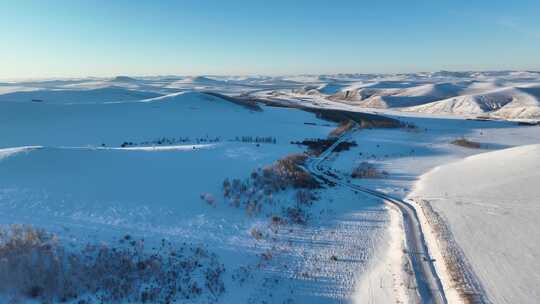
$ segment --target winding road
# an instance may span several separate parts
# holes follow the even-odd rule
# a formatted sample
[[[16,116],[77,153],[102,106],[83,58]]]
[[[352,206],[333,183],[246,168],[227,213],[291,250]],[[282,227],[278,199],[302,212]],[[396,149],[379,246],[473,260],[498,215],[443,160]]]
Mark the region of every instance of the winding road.
[[[382,199],[386,202],[395,206],[400,210],[403,216],[403,220],[406,239],[407,252],[409,256],[415,276],[418,292],[422,303],[428,303],[443,304],[447,302],[442,284],[436,272],[434,264],[435,260],[430,257],[420,222],[416,210],[412,205],[405,201],[388,195],[382,192],[363,187],[352,183],[346,182],[325,171],[322,164],[340,143],[346,140],[357,128],[355,127],[341,136],[336,142],[322,153],[316,158],[311,158],[306,164],[306,169],[314,175],[351,189]]]

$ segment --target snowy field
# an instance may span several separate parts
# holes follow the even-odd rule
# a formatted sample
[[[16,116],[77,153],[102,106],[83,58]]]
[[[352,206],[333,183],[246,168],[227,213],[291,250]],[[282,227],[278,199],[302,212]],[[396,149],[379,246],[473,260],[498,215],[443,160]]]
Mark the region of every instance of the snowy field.
[[[405,199],[428,202],[449,228],[471,274],[477,277],[487,298],[494,303],[535,303],[540,283],[535,230],[539,195],[531,185],[538,184],[540,126],[520,125],[513,119],[533,122],[540,119],[540,74],[531,72],[442,72],[434,73],[389,75],[342,74],[338,75],[279,77],[118,77],[111,79],[32,80],[0,83],[0,223],[6,232],[12,224],[29,225],[55,235],[53,244],[65,252],[79,252],[89,245],[125,251],[139,259],[164,253],[161,248],[189,248],[200,261],[202,270],[182,266],[188,283],[177,282],[168,294],[151,290],[159,280],[132,283],[128,289],[145,288],[144,295],[126,296],[109,287],[75,289],[82,294],[64,296],[68,302],[103,300],[113,302],[165,302],[173,296],[180,302],[211,303],[413,303],[419,300],[405,254],[402,214],[381,200],[334,184],[315,189],[286,185],[269,192],[258,188],[266,169],[291,155],[304,152],[307,148],[290,142],[326,138],[338,125],[301,109],[267,106],[260,102],[255,109],[204,92],[212,92],[268,102],[384,114],[411,126],[392,129],[361,129],[350,135],[356,145],[345,151],[332,153],[323,166],[343,180]],[[449,302],[462,302],[463,296],[451,282],[452,275],[439,258],[443,249],[427,219],[422,224]],[[0,288],[2,300],[26,301],[53,297],[43,286],[28,285],[23,289]],[[11,274],[0,262],[0,275]],[[353,178],[369,168],[370,176]],[[479,147],[459,146],[460,140]]]
[[[435,210],[443,215],[474,271],[479,277],[491,299],[496,303],[535,303],[540,297],[538,288],[540,267],[538,260],[539,247],[537,241],[540,237],[537,227],[537,221],[540,211],[538,204],[540,193],[537,186],[540,181],[540,145],[523,146],[471,156],[456,162],[438,167],[423,176],[411,196],[417,199],[427,200]]]

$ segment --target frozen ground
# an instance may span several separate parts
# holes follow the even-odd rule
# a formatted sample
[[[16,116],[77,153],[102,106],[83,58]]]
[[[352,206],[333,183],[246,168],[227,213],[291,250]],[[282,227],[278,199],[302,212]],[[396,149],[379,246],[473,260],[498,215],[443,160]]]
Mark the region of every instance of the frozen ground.
[[[226,270],[223,276],[225,292],[211,301],[226,303],[380,303],[416,301],[415,283],[407,273],[401,215],[381,201],[338,186],[314,191],[319,198],[304,210],[310,218],[306,224],[276,225],[275,215],[282,216],[295,200],[296,190],[288,189],[275,194],[259,213],[236,207],[222,195],[224,179],[248,179],[253,171],[306,148],[289,143],[307,138],[325,138],[337,124],[316,118],[314,114],[294,109],[261,106],[262,111],[254,111],[203,92],[211,91],[233,96],[247,96],[289,104],[382,113],[412,124],[415,128],[387,129],[363,129],[352,134],[358,146],[332,155],[326,165],[343,179],[402,198],[423,196],[448,223],[458,245],[491,300],[497,303],[526,302],[538,295],[537,278],[521,269],[536,269],[537,248],[529,242],[531,233],[515,239],[515,234],[534,229],[534,192],[509,197],[495,177],[514,170],[517,174],[539,163],[532,155],[539,149],[517,147],[540,143],[538,126],[520,126],[516,122],[468,120],[464,117],[484,115],[501,118],[537,120],[539,75],[533,72],[442,72],[392,75],[343,74],[318,76],[272,77],[119,77],[112,79],[83,79],[11,82],[0,83],[0,224],[30,224],[56,234],[68,248],[78,248],[88,243],[113,245],[126,234],[154,245],[165,239],[174,244],[201,244],[217,255]],[[480,179],[488,192],[475,187],[469,196],[451,180],[442,180],[437,171],[468,175],[467,185],[476,185]],[[351,179],[351,170],[364,162],[387,173],[384,178]],[[481,144],[479,149],[464,148],[450,143],[462,137]],[[459,293],[446,283],[449,302],[459,301]],[[504,162],[524,158],[513,170],[495,165]],[[430,247],[437,258],[437,239],[429,234]],[[497,195],[502,200],[485,204],[483,195]],[[490,163],[493,171],[488,178],[478,176]],[[472,174],[459,171],[478,166]],[[452,279],[438,267],[442,279]],[[487,251],[497,263],[486,260]],[[507,252],[520,245],[524,250]],[[520,286],[507,284],[507,277]],[[507,225],[499,225],[501,216]],[[521,183],[516,177],[511,184]]]

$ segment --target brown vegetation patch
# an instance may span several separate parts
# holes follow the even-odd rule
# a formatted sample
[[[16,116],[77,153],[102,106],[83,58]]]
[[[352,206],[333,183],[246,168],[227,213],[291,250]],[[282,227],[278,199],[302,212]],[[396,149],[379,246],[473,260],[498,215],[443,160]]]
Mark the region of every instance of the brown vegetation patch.
[[[215,254],[211,253],[202,247],[186,245],[175,247],[163,240],[159,249],[145,250],[143,240],[133,240],[128,234],[114,246],[88,244],[80,249],[65,248],[55,236],[44,231],[27,226],[14,225],[0,230],[0,292],[18,298],[31,298],[43,303],[77,301],[81,303],[93,303],[93,299],[103,303],[130,302],[167,303],[179,300],[185,300],[208,296],[209,301],[214,302],[224,291],[222,275],[225,270]]]
[[[308,172],[302,168],[306,161],[308,156],[303,154],[293,154],[281,159],[270,165],[263,168],[259,168],[251,173],[249,177],[243,180],[237,179],[229,180],[227,177],[222,184],[223,196],[229,201],[230,205],[238,208],[244,207],[249,216],[259,214],[262,210],[264,205],[273,205],[273,195],[278,192],[288,189],[297,189],[296,200],[305,205],[309,205],[317,197],[308,191],[322,187],[318,181]],[[206,201],[204,196],[200,197]]]
[[[302,145],[307,146],[309,153],[317,156],[332,146],[337,140],[336,138],[331,138],[327,139],[306,139],[302,141],[292,141],[291,144]],[[357,146],[357,144],[354,140],[350,142],[348,141],[341,142],[335,147],[334,152],[346,151],[353,147]]]
[[[461,138],[454,140],[450,143],[452,144],[468,148],[471,148],[476,149],[481,148],[481,144],[480,143],[468,140],[465,138]]]
[[[373,164],[366,162],[361,162],[357,167],[352,170],[351,177],[354,178],[382,178],[387,176],[388,174],[386,171],[377,169]]]
[[[343,121],[339,123],[338,127],[337,127],[333,130],[330,132],[329,136],[334,138],[338,138],[347,132],[351,130],[355,127],[356,123],[355,122],[351,120],[346,120],[348,121]]]

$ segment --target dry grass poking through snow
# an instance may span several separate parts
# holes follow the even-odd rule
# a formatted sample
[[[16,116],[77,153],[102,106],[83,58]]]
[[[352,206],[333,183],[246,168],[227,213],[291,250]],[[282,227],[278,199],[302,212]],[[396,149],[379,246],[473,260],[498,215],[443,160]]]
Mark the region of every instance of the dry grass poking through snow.
[[[222,275],[225,270],[218,257],[202,247],[186,245],[175,247],[163,240],[159,249],[145,250],[143,240],[134,240],[128,234],[114,246],[88,244],[79,250],[67,249],[55,236],[44,231],[27,226],[14,225],[0,230],[0,291],[14,302],[32,299],[45,303],[75,301],[79,303],[132,303],[136,302],[149,303],[168,303],[178,300],[186,300],[203,299],[207,302],[215,302],[224,291]]]
[[[465,138],[460,138],[455,140],[454,140],[451,142],[452,144],[468,148],[478,149],[481,148],[481,144],[480,143],[468,140]]]
[[[464,303],[490,303],[485,297],[485,293],[478,278],[469,270],[471,268],[464,254],[458,244],[457,244],[451,231],[444,220],[438,213],[434,211],[431,205],[428,201],[422,200],[417,202],[425,216],[436,237],[440,251],[443,257],[444,263],[449,273],[452,284],[458,292]]]

